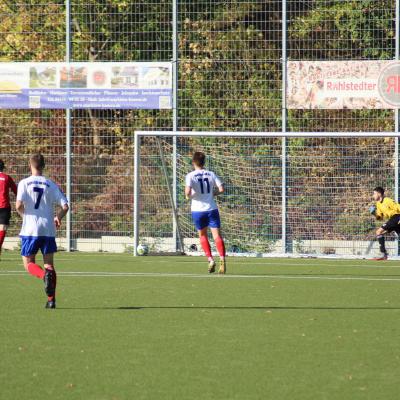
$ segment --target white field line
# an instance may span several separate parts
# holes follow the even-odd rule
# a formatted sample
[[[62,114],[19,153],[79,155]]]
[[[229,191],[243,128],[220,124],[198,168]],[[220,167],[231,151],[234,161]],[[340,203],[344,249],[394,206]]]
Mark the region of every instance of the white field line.
[[[315,262],[310,264],[277,262],[255,262],[249,263],[244,260],[242,261],[233,261],[229,260],[227,265],[239,266],[243,265],[250,268],[253,267],[266,265],[271,266],[282,267],[289,266],[287,267],[320,268],[328,267],[345,268],[376,268],[380,269],[387,268],[400,268],[400,265],[392,265],[384,263],[365,265],[348,263],[339,265],[336,263],[323,263],[319,264]],[[203,261],[190,262],[188,261],[182,262],[184,261],[177,262],[176,263],[174,259],[173,263],[180,264],[186,263],[195,264],[193,263],[207,265],[207,262]],[[162,260],[158,261],[158,259],[156,262],[152,261],[153,264],[166,263],[171,263],[171,260]],[[150,263],[149,261],[142,262],[141,260],[140,264],[145,263]],[[59,260],[62,261],[73,261],[71,260]],[[98,262],[98,260],[94,260],[93,262]],[[135,265],[134,263],[131,265]]]
[[[67,277],[119,277],[160,278],[180,278],[203,279],[248,279],[299,280],[316,280],[339,281],[373,281],[396,282],[400,282],[400,277],[361,277],[349,276],[345,277],[341,276],[336,277],[320,275],[307,276],[301,275],[237,275],[226,275],[222,276],[216,275],[209,275],[178,273],[150,273],[139,272],[135,273],[119,272],[77,272],[59,272],[57,275]],[[25,275],[26,271],[0,271],[0,276],[16,276]]]
[[[146,263],[170,263],[172,259],[174,263],[207,263],[207,262],[204,256],[158,256],[140,257],[136,258],[129,254],[109,253],[80,253],[76,252],[68,253],[60,252],[54,257],[60,261],[67,261],[74,262],[78,259],[87,258],[94,258],[93,261],[98,262],[99,258],[105,258],[109,257],[118,260],[124,260],[135,263],[135,262]],[[274,264],[276,260],[290,260],[294,262],[284,265],[299,265],[296,260],[300,263],[308,261],[312,264],[322,263],[324,265],[330,265],[335,266],[339,263],[364,262],[372,262],[373,260],[366,258],[351,259],[347,258],[339,258],[334,260],[326,258],[310,257],[268,257],[241,257],[229,256],[228,258],[230,263],[239,263],[250,262],[252,264]],[[9,258],[1,258],[2,261],[10,261],[21,258],[20,254],[14,254],[6,254],[2,257],[11,257]],[[390,260],[380,263],[380,264],[400,262],[400,259],[388,259]],[[63,257],[68,254],[70,255],[66,258]],[[40,260],[42,255],[38,254]]]
[[[357,264],[349,262],[349,260],[338,260],[333,263],[329,263],[323,260],[314,260],[309,264],[304,263],[304,258],[302,259],[303,263],[298,263],[294,262],[290,263],[283,261],[264,261],[254,262],[254,260],[250,263],[245,260],[234,260],[230,259],[228,263],[235,266],[238,265],[246,265],[246,267],[261,266],[266,265],[280,267],[304,267],[309,268],[313,267],[320,268],[328,267],[345,268],[377,268],[381,269],[386,268],[400,268],[400,265],[392,265],[393,261],[389,264],[386,262],[380,262],[373,264],[373,260],[360,260]],[[208,264],[203,260],[179,260],[163,259],[161,258],[156,260],[147,260],[141,259],[139,263],[142,264],[147,263],[158,264],[163,263],[186,264]],[[76,263],[78,259],[72,258],[56,258],[55,262],[59,261],[64,262],[72,262]],[[2,262],[20,262],[20,257],[5,259],[1,259]],[[133,257],[125,260],[118,260],[118,262],[122,261],[126,261],[126,264],[130,264],[134,265],[137,263]],[[85,260],[85,263],[91,262],[98,263],[99,259],[98,258],[91,260]],[[366,264],[359,264],[364,261]]]

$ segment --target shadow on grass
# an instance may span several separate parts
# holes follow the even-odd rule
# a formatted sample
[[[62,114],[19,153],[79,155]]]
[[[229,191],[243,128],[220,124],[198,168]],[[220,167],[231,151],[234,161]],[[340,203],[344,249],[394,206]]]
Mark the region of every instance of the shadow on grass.
[[[253,310],[302,310],[361,310],[400,310],[400,307],[376,307],[372,306],[358,307],[346,307],[324,306],[225,306],[154,306],[122,306],[118,307],[58,307],[59,310],[120,310],[124,311],[145,310],[222,310],[220,311],[227,310],[227,311],[234,310],[250,311]]]

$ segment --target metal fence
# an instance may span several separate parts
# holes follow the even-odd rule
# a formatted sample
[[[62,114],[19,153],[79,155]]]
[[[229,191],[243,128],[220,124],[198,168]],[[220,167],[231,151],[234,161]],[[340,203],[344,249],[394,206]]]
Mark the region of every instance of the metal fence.
[[[62,245],[68,249],[129,250],[133,231],[133,131],[138,130],[169,130],[282,132],[363,131],[399,132],[398,110],[287,110],[285,95],[286,64],[288,60],[346,60],[399,59],[399,0],[355,1],[321,0],[247,0],[165,0],[125,2],[98,0],[78,0],[45,2],[41,0],[0,2],[0,61],[174,61],[175,99],[173,110],[148,111],[120,110],[75,110],[71,111],[43,110],[0,110],[0,156],[5,159],[10,173],[19,179],[28,173],[26,163],[28,154],[37,149],[47,157],[47,173],[59,183],[69,195],[72,206],[71,216],[62,235]],[[354,160],[367,159],[384,147],[384,174],[393,178],[384,180],[393,196],[398,197],[398,143],[397,139],[354,139],[321,139],[302,142],[291,138],[279,139],[281,156],[281,191],[273,203],[279,201],[282,218],[277,214],[279,229],[273,232],[274,237],[279,234],[290,250],[292,240],[308,236],[297,228],[309,222],[305,215],[319,203],[324,173],[323,162],[339,152],[345,157],[354,154]],[[370,168],[360,166],[354,169],[355,176],[345,185],[349,192],[360,179],[365,180],[364,199],[371,183],[380,183],[378,176],[366,182]],[[15,215],[11,233],[17,235],[19,219]],[[178,173],[175,161],[172,179],[176,190]],[[337,180],[333,187],[342,185],[342,174],[336,172]],[[333,237],[325,231],[320,230],[321,239]],[[321,222],[324,216],[319,216],[313,223]],[[176,154],[176,141],[170,150]]]

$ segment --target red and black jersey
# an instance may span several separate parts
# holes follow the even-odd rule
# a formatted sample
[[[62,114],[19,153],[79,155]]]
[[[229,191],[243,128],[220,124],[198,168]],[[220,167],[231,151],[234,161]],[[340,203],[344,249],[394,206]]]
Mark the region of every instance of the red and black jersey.
[[[0,208],[9,208],[10,206],[10,195],[9,197],[10,189],[16,196],[17,192],[17,187],[15,183],[12,178],[8,175],[1,172],[0,173]]]

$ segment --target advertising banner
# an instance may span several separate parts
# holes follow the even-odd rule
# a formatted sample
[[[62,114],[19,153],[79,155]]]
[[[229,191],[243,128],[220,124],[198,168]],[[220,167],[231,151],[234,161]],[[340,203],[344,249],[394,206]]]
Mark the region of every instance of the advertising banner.
[[[371,61],[288,61],[287,103],[289,109],[392,109],[400,107],[400,63],[392,61],[373,60]]]
[[[116,63],[112,62],[102,63],[4,63],[0,64],[0,108],[5,109],[62,109],[66,108],[77,109],[91,108],[96,109],[172,109],[172,64],[168,62],[160,62],[138,63],[126,62]]]

